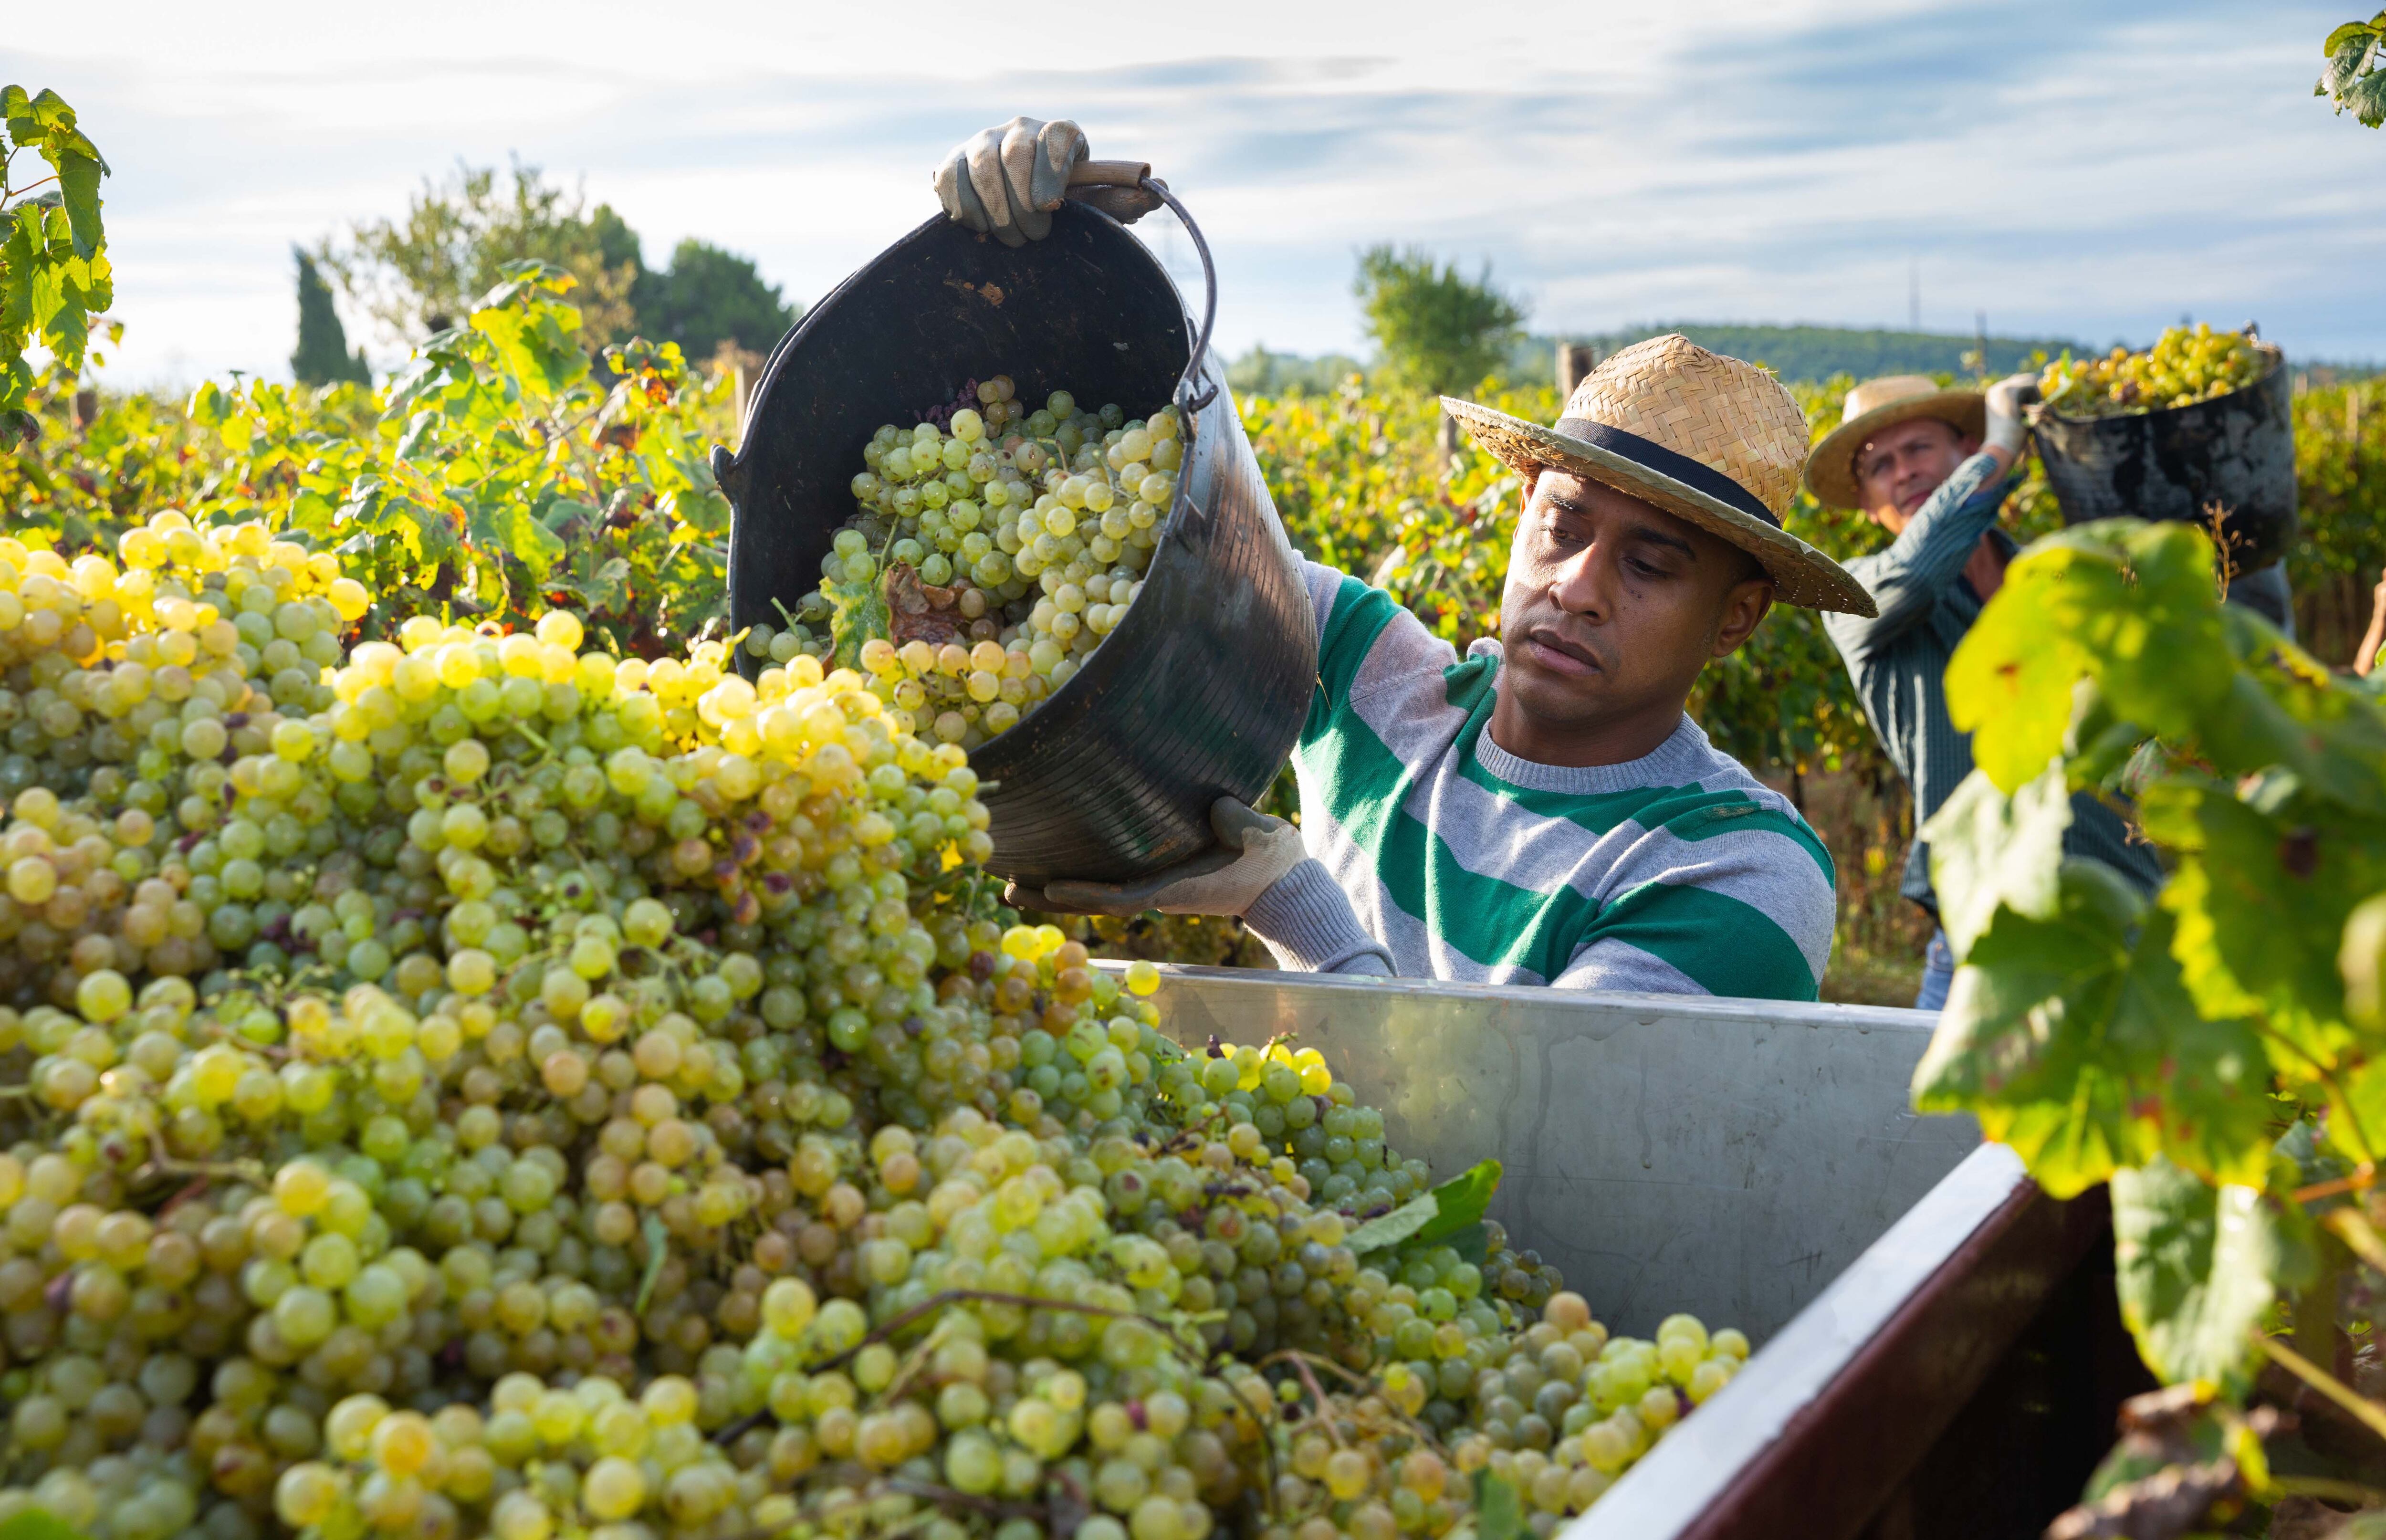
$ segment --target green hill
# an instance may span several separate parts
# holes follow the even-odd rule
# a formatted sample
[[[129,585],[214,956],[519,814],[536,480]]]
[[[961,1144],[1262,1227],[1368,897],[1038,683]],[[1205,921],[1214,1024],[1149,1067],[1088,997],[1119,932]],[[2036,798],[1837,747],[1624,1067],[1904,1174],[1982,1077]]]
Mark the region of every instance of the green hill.
[[[1646,338],[1676,331],[1710,350],[1764,364],[1786,381],[1821,381],[1841,373],[1862,379],[1889,374],[1985,373],[1995,377],[2031,366],[2036,352],[2053,357],[2067,348],[2076,354],[2089,350],[2076,340],[1989,336],[1985,370],[1964,357],[1978,344],[1974,335],[1813,326],[1776,326],[1680,322],[1636,327],[1598,336],[1570,335],[1567,340],[1597,345],[1601,357]],[[1518,344],[1512,367],[1520,378],[1554,373],[1554,337],[1534,336]]]
[[[1566,341],[1595,345],[1602,357],[1635,342],[1676,331],[1705,348],[1766,365],[1786,381],[1822,381],[1842,373],[1860,379],[1895,373],[2000,375],[2033,366],[2033,355],[2089,351],[2079,342],[2059,338],[1989,337],[1985,372],[1965,358],[1978,344],[1974,335],[1854,329],[1811,325],[1781,326],[1681,322],[1634,327],[1599,335],[1569,334]],[[1350,372],[1366,370],[1366,362],[1339,355],[1312,357],[1254,347],[1231,363],[1228,382],[1237,392],[1257,394],[1294,394],[1332,390]],[[1551,380],[1554,375],[1555,337],[1535,334],[1521,340],[1511,355],[1511,378],[1520,381]]]

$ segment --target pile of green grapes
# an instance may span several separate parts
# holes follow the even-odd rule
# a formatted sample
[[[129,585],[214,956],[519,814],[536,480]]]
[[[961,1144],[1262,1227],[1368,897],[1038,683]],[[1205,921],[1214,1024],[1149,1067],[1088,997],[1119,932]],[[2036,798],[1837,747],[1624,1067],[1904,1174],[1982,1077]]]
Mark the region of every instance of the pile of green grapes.
[[[0,1519],[38,1507],[96,1540],[827,1538],[1199,1540],[1221,1528],[1275,1540],[1475,1535],[1478,1492],[1513,1491],[1539,1535],[1588,1505],[1745,1359],[1747,1341],[1676,1316],[1650,1342],[1612,1336],[1541,1260],[1485,1222],[1437,1230],[1442,1199],[1317,1053],[1285,1042],[1184,1051],[1162,1032],[1150,964],[1107,971],[1055,930],[1007,923],[981,878],[987,820],[961,746],[925,738],[860,674],[797,652],[748,682],[715,643],[653,663],[587,650],[570,613],[499,636],[417,616],[385,640],[342,643],[365,597],[328,562],[254,524],[200,531],[170,513],[71,565],[0,538],[0,674],[9,707],[0,1059]]]
[[[2041,398],[2049,409],[2067,418],[2094,418],[2189,406],[2249,387],[2264,377],[2271,364],[2247,333],[2216,332],[2201,322],[2192,328],[2171,328],[2163,332],[2153,347],[2140,353],[2116,346],[2108,356],[2075,361],[2067,355],[2046,367],[2040,381]]]
[[[743,641],[751,657],[786,664],[801,654],[857,670],[884,702],[915,715],[925,737],[971,748],[1009,729],[1070,679],[1123,619],[1140,588],[1174,494],[1185,445],[1175,407],[1131,421],[1115,404],[1083,411],[1069,391],[1053,391],[1042,407],[1023,411],[1009,376],[998,376],[928,411],[913,429],[882,426],[863,452],[867,466],[851,482],[859,507],[823,559],[823,586],[800,601],[784,630],[757,627]]]

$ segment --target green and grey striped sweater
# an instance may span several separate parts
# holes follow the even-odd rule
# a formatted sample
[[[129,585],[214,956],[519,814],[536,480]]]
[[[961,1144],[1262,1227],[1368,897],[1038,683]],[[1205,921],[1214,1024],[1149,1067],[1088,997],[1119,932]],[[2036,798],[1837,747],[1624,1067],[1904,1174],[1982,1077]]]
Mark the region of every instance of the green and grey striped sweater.
[[[1486,983],[1814,1000],[1833,941],[1835,877],[1827,851],[1789,802],[1714,747],[1689,717],[1654,753],[1626,764],[1569,769],[1526,762],[1498,747],[1488,732],[1501,659],[1496,642],[1477,642],[1463,660],[1387,594],[1329,568],[1304,563],[1320,633],[1319,682],[1295,755],[1305,846],[1348,899],[1350,919],[1321,913],[1318,893],[1300,894],[1304,865],[1249,917],[1293,965],[1377,971],[1351,955],[1380,949],[1399,975]],[[1337,945],[1333,933],[1353,920],[1366,935]]]

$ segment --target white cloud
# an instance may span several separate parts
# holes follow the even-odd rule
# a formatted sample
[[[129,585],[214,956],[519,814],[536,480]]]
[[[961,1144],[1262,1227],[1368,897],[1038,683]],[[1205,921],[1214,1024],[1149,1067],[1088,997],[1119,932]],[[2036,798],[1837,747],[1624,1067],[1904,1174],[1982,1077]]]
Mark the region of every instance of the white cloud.
[[[1320,352],[1363,345],[1348,283],[1354,247],[1410,239],[1494,271],[1532,301],[1538,327],[1589,332],[1657,318],[1904,324],[1908,262],[1920,262],[1926,325],[1967,331],[1977,308],[2001,332],[2141,337],[2186,311],[2221,322],[2254,317],[2294,352],[2337,357],[2386,355],[2386,325],[2371,301],[2386,247],[2371,193],[2386,143],[2309,97],[2327,5],[1941,5],[1651,6],[1224,5],[1199,13],[1149,6],[985,23],[983,6],[592,6],[569,13],[501,3],[372,8],[273,3],[208,10],[135,0],[86,37],[29,30],[0,72],[68,95],[116,169],[106,189],[126,337],[118,379],[285,369],[295,319],[288,246],[401,207],[422,176],[520,155],[620,208],[659,262],[687,234],[743,251],[807,303],[934,207],[924,180],[939,150],[1013,109],[1078,117],[1101,154],[1149,157],[1202,220],[1222,269],[1222,343]]]

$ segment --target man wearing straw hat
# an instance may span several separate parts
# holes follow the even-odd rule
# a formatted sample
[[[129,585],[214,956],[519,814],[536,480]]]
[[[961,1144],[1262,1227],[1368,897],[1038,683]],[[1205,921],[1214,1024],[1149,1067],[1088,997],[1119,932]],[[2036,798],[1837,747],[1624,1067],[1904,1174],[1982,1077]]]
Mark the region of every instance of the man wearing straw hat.
[[[2002,581],[2017,545],[1996,520],[2017,479],[2010,476],[2026,432],[2020,407],[2034,375],[2016,374],[1986,391],[1943,388],[1921,375],[1867,381],[1848,393],[1842,423],[1816,444],[1804,468],[1808,487],[1827,506],[1862,510],[1895,537],[1885,550],[1847,563],[1873,597],[1877,613],[1829,613],[1824,620],[1892,763],[1909,783],[1918,829],[1974,768],[1968,737],[1951,724],[1943,682],[1952,654]],[[2161,880],[2149,847],[2131,843],[2123,821],[2091,795],[2075,795],[2066,852],[2098,858],[2151,892]],[[1929,942],[1916,1008],[1935,1010],[1944,1005],[1954,966],[1943,930]],[[1927,846],[1917,840],[1909,854],[1901,893],[1938,918]]]
[[[1571,987],[1814,999],[1830,953],[1836,906],[1831,859],[1793,807],[1711,745],[1682,707],[1702,667],[1741,645],[1775,600],[1869,616],[1873,603],[1848,572],[1782,529],[1808,443],[1801,408],[1771,375],[1670,335],[1617,353],[1580,382],[1554,428],[1448,398],[1442,406],[1526,482],[1496,641],[1476,641],[1463,659],[1387,594],[1320,564],[1303,563],[1319,631],[1319,676],[1294,757],[1303,815],[1299,829],[1227,799],[1212,809],[1220,848],[1140,883],[1054,883],[1012,901],[1057,912],[1237,914],[1289,968]],[[1074,125],[1020,119],[961,145],[936,177],[948,213],[1007,242],[1038,234],[1085,144]]]

